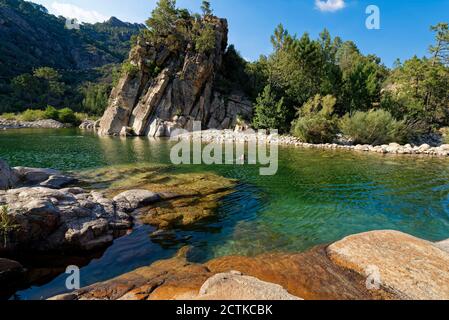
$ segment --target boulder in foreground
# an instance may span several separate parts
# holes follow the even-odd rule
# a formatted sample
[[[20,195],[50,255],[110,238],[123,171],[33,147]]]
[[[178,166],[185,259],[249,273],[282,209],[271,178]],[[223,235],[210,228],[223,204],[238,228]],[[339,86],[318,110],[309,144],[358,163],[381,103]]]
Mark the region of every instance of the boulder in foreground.
[[[142,268],[108,281],[87,287],[70,294],[56,297],[54,299],[149,300],[195,299],[199,300],[230,299],[293,299],[298,297],[310,300],[382,300],[425,299],[436,300],[449,299],[449,253],[439,248],[441,244],[435,244],[397,231],[376,231],[348,237],[327,247],[317,247],[304,253],[294,254],[273,253],[254,257],[239,257],[235,256],[218,258],[203,264],[189,263],[186,258],[186,250],[182,250],[177,256],[171,259],[157,262],[150,266]],[[370,286],[372,274],[367,271],[378,271],[379,287]]]
[[[378,276],[381,290],[389,293],[397,299],[414,300],[449,300],[449,253],[438,248],[436,244],[396,231],[376,231],[356,235],[348,237],[328,247],[327,251],[330,258],[335,264],[365,276]]]

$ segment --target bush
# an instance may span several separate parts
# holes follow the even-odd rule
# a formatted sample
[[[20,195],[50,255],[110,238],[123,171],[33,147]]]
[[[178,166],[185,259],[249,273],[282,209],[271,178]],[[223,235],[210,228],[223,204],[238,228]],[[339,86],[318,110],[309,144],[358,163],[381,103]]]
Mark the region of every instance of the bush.
[[[322,143],[330,143],[334,141],[336,134],[336,128],[335,121],[329,119],[319,115],[310,116],[302,117],[297,120],[293,123],[292,134],[297,137],[300,138],[303,142],[319,144]]]
[[[20,113],[19,119],[23,121],[34,121],[41,120],[45,119],[45,112],[41,110],[36,110],[28,109],[21,114]]]
[[[74,112],[69,108],[66,108],[59,110],[59,121],[63,123],[77,124],[78,120]]]
[[[81,123],[86,120],[92,118],[86,113],[75,112],[75,116],[77,120],[76,121],[77,123]]]
[[[212,51],[215,47],[216,37],[215,29],[214,31],[213,27],[207,25],[206,27],[201,29],[199,36],[196,38],[196,42],[195,47],[198,52],[203,53],[208,53]]]
[[[57,109],[51,106],[47,106],[47,107],[44,112],[45,119],[49,119],[58,120],[59,118],[59,113]]]
[[[4,113],[0,115],[0,118],[7,120],[15,120],[17,119],[17,115],[14,113]]]
[[[330,95],[323,97],[317,95],[306,102],[299,112],[299,117],[292,125],[292,134],[305,142],[312,143],[327,143],[334,141],[337,131],[337,125],[335,117],[333,115],[336,99]]]
[[[340,120],[340,130],[344,135],[353,139],[354,143],[359,144],[363,144],[380,145],[395,142],[402,143],[408,136],[408,127],[405,121],[398,121],[387,111],[380,109],[378,110],[371,110],[367,112],[356,112],[352,115],[347,114]]]
[[[122,64],[122,74],[127,74],[131,77],[133,78],[137,75],[139,71],[139,67],[136,65],[135,65],[129,61],[127,61]]]
[[[442,142],[445,144],[449,144],[449,127],[444,127],[440,129],[439,132],[442,136]]]
[[[18,229],[19,225],[15,224],[12,216],[8,214],[8,207],[6,206],[0,206],[0,234],[3,238],[3,247],[7,248],[6,247],[9,239],[10,233]]]

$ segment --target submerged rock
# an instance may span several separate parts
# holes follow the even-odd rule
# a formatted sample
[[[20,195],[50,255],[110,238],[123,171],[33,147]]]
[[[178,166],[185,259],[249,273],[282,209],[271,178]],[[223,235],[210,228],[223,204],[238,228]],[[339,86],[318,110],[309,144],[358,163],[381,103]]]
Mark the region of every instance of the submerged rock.
[[[130,190],[122,193],[118,195],[113,199],[116,203],[119,209],[123,211],[130,212],[136,209],[150,205],[161,200],[159,194],[146,190]]]
[[[132,166],[121,166],[105,168],[98,170],[87,171],[80,175],[80,179],[91,182],[96,185],[108,185],[107,195],[116,200],[119,207],[128,212],[134,210],[128,208],[129,203],[142,208],[138,212],[138,217],[141,222],[163,229],[188,226],[200,221],[214,216],[221,198],[233,192],[236,181],[210,173],[200,173],[174,174],[169,166],[134,165]],[[134,200],[134,192],[137,196]],[[145,199],[149,201],[140,201]]]

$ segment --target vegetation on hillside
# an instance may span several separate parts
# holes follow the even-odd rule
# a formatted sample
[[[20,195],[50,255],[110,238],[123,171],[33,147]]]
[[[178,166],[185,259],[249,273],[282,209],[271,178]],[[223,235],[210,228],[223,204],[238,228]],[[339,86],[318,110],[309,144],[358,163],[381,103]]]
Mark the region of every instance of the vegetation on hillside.
[[[80,30],[66,28],[66,19],[49,14],[45,7],[31,2],[20,0],[0,0],[0,40],[2,44],[0,48],[1,61],[0,66],[0,112],[17,112],[29,109],[45,108],[48,103],[60,108],[69,107],[75,110],[98,114],[102,112],[105,106],[104,97],[109,95],[112,81],[111,74],[114,64],[120,64],[128,55],[131,37],[140,32],[144,25],[125,23],[113,17],[104,23],[88,24],[81,24]]]
[[[87,113],[75,112],[69,108],[56,109],[55,107],[49,105],[45,110],[38,109],[28,109],[22,112],[18,113],[6,113],[0,114],[0,118],[7,120],[26,121],[30,122],[35,121],[52,119],[61,122],[65,124],[78,125],[88,118],[98,118]]]
[[[449,126],[449,23],[440,23],[430,28],[435,35],[435,43],[430,46],[428,57],[415,57],[403,62],[398,61],[392,69],[386,67],[376,55],[363,55],[354,42],[331,36],[325,28],[315,40],[306,33],[300,36],[290,34],[282,25],[278,26],[271,37],[273,52],[254,62],[246,62],[232,44],[228,47],[223,57],[222,66],[215,78],[215,89],[224,94],[243,93],[255,102],[253,127],[263,129],[277,129],[282,133],[292,133],[307,142],[332,142],[340,131],[359,143],[384,143],[409,139],[413,134],[430,133]],[[176,0],[159,0],[144,28],[122,22],[114,18],[103,24],[83,25],[79,31],[63,29],[64,19],[49,15],[44,7],[19,0],[0,0],[0,18],[7,12],[13,12],[16,16],[6,18],[7,25],[19,17],[34,26],[38,25],[53,37],[63,52],[65,47],[59,43],[64,38],[68,47],[80,42],[83,48],[94,48],[95,61],[104,67],[94,69],[81,65],[72,70],[61,70],[61,64],[74,66],[77,61],[66,61],[49,48],[20,43],[15,48],[8,39],[1,49],[7,61],[0,68],[11,65],[10,71],[0,70],[7,80],[0,80],[0,112],[15,112],[30,109],[43,109],[48,105],[101,115],[107,103],[111,87],[123,70],[129,73],[138,67],[125,61],[120,68],[113,64],[106,64],[106,60],[123,61],[130,43],[148,43],[157,48],[168,48],[173,54],[184,55],[190,53],[211,54],[216,46],[216,19],[209,1],[203,1],[200,15],[176,7]],[[12,53],[21,49],[27,56],[17,56],[21,63],[11,60]],[[161,69],[153,66],[156,75]],[[30,53],[30,47],[38,49]],[[93,61],[85,58],[87,64]]]

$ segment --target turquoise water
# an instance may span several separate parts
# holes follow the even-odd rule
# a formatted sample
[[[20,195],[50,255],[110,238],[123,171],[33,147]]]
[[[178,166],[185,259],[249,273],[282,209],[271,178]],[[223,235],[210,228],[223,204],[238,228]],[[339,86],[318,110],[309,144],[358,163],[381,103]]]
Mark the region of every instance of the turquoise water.
[[[171,257],[183,245],[193,245],[191,260],[202,261],[218,256],[232,254],[253,255],[270,251],[303,251],[315,245],[332,242],[350,234],[379,229],[395,229],[432,241],[449,238],[449,159],[390,156],[339,151],[327,151],[281,148],[279,154],[279,170],[276,176],[260,176],[258,166],[173,166],[173,172],[189,172],[208,171],[239,180],[237,192],[222,199],[216,218],[211,221],[204,222],[188,230],[177,230],[172,234],[156,240],[148,235],[154,230],[147,226],[138,226],[132,234],[117,240],[104,254],[88,263],[82,270],[82,284],[85,285],[107,279],[163,258]],[[128,164],[145,162],[170,165],[169,156],[171,143],[165,140],[150,140],[146,138],[132,138],[128,139],[101,137],[71,129],[57,131],[47,130],[25,130],[0,132],[0,156],[14,166],[50,167],[63,170],[79,170],[119,164]],[[63,291],[65,276],[61,275],[45,284],[17,292],[21,299],[33,299],[50,296]]]

